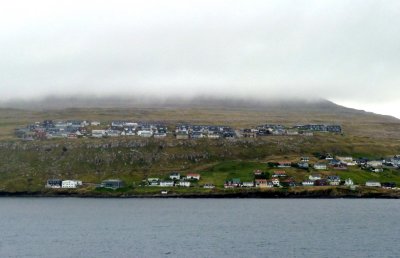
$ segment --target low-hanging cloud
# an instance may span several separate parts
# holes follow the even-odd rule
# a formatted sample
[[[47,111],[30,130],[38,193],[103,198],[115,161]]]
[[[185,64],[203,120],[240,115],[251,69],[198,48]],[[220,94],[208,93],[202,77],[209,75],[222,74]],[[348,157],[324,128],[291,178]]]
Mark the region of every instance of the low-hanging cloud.
[[[161,0],[139,1],[49,1],[40,0],[36,1],[11,1],[2,4],[0,12],[0,87],[2,99],[39,97],[49,95],[74,95],[141,94],[161,96],[193,96],[198,94],[226,96],[272,97],[279,96],[325,98],[346,102],[396,102],[400,97],[400,23],[400,3],[396,1],[246,1],[227,1],[215,0],[195,1]]]

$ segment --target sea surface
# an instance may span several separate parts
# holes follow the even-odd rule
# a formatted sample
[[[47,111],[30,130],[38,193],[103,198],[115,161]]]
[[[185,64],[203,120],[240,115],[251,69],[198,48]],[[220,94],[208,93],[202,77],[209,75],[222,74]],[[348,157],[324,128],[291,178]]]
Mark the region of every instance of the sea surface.
[[[400,257],[400,200],[364,199],[166,199],[103,199],[61,198],[0,198],[0,257]]]

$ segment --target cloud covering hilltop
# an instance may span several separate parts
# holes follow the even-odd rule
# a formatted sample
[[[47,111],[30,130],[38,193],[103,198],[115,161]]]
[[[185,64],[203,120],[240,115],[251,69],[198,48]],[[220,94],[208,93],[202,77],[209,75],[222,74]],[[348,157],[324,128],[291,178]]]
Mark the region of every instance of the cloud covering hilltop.
[[[46,0],[36,1],[10,1],[3,4],[0,13],[0,87],[2,100],[18,98],[28,99],[56,95],[88,95],[101,97],[118,94],[137,95],[149,95],[157,97],[192,97],[200,95],[224,97],[254,97],[325,98],[355,106],[392,114],[399,99],[400,67],[400,17],[398,13],[400,5],[399,1],[299,1],[267,1],[256,0],[251,2],[214,0],[196,1],[160,0],[140,1],[79,1],[57,2]]]

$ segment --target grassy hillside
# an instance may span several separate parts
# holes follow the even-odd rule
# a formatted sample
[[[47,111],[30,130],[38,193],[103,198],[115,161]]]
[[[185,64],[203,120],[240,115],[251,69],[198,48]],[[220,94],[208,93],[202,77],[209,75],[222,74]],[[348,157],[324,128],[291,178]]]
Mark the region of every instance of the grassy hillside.
[[[218,106],[219,101],[207,106],[197,102],[196,107],[190,105],[155,107],[94,108],[75,108],[42,110],[0,109],[0,190],[15,191],[27,190],[34,191],[42,189],[47,178],[64,178],[79,179],[86,182],[97,183],[106,178],[121,178],[129,184],[138,184],[148,176],[166,177],[171,171],[179,171],[183,173],[194,171],[202,173],[202,183],[210,182],[220,186],[226,178],[240,177],[243,181],[250,180],[254,169],[266,170],[267,161],[288,160],[296,160],[303,155],[312,156],[316,153],[328,152],[333,154],[377,158],[389,155],[400,154],[400,121],[396,119],[341,107],[329,102],[306,104],[297,103],[293,104],[247,105],[242,103],[236,107],[232,105]],[[100,120],[105,124],[112,120],[163,121],[172,126],[178,122],[186,122],[198,124],[222,124],[240,128],[252,126],[268,122],[289,125],[301,123],[340,123],[344,130],[344,135],[324,134],[317,134],[313,137],[293,136],[274,136],[252,139],[218,140],[175,140],[171,136],[164,139],[145,139],[138,137],[127,137],[99,139],[52,140],[25,142],[16,139],[13,133],[14,128],[45,119],[61,120],[72,119]],[[386,171],[380,175],[355,169],[343,172],[329,171],[324,172],[353,178],[357,182],[361,183],[371,179],[400,182],[400,178],[397,171]],[[286,171],[297,180],[301,180],[314,171],[290,169]]]

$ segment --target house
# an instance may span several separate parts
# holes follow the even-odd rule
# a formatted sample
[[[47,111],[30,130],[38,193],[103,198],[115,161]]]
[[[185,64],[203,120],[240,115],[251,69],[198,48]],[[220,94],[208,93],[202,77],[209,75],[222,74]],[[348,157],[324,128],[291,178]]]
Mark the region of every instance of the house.
[[[381,183],[376,181],[367,181],[365,184],[366,187],[381,187]]]
[[[101,123],[98,121],[91,121],[90,124],[92,126],[100,126]]]
[[[302,158],[301,156],[300,162],[309,162],[309,157],[307,157],[303,156]]]
[[[353,186],[354,184],[353,180],[349,178],[348,177],[345,181],[344,185],[347,186]]]
[[[204,138],[205,136],[202,132],[197,131],[195,132],[194,132],[189,136],[193,139],[197,139]]]
[[[320,170],[325,170],[327,169],[327,165],[324,163],[315,163],[313,167],[315,168],[313,169]]]
[[[295,135],[299,135],[299,134],[298,130],[297,130],[290,129],[286,130],[286,135],[294,136]]]
[[[287,161],[280,161],[282,162],[278,162],[278,167],[281,168],[290,168],[291,166],[291,162]]]
[[[189,181],[180,181],[179,184],[179,186],[184,187],[190,187],[191,186],[191,182]]]
[[[92,134],[91,132],[92,137],[97,138],[101,138],[105,136],[106,134],[105,130],[92,130]]]
[[[243,182],[242,185],[242,187],[254,187],[254,182]]]
[[[224,186],[224,188],[229,188],[240,187],[241,185],[241,180],[238,178],[235,178],[225,181]]]
[[[259,188],[266,187],[267,187],[267,179],[255,179],[255,187],[261,187]]]
[[[180,180],[181,176],[180,177],[180,173],[178,173],[174,172],[176,173],[171,173],[169,176],[170,179],[173,180]]]
[[[274,187],[275,186],[280,186],[280,182],[278,178],[273,178],[271,181]]]
[[[337,159],[342,163],[347,165],[348,166],[353,166],[357,165],[357,162],[355,160],[354,161],[352,157],[348,157],[338,156],[335,158]]]
[[[376,168],[374,167],[381,167],[383,166],[383,162],[379,160],[374,160],[370,161],[367,161],[366,166],[372,167]]]
[[[216,133],[209,133],[208,136],[208,138],[213,139],[219,139],[220,137],[220,135]]]
[[[64,180],[63,179],[61,188],[77,188],[77,187],[82,185],[82,181],[72,180]]]
[[[142,137],[146,137],[148,138],[153,136],[153,132],[150,130],[141,130],[137,132],[137,135]]]
[[[362,166],[366,165],[369,160],[368,158],[362,157],[360,159],[359,157],[356,161],[358,165]]]
[[[303,186],[314,186],[314,181],[310,180],[304,180],[302,183]]]
[[[174,186],[174,182],[172,181],[160,181],[159,184],[160,187],[172,187]]]
[[[243,137],[248,138],[256,138],[257,136],[257,132],[254,131],[250,129],[243,129],[241,133]]]
[[[309,176],[309,180],[313,181],[320,180],[321,180],[321,175],[319,174],[313,174]]]
[[[204,188],[209,189],[213,189],[216,187],[212,184],[206,183],[208,184],[204,184],[203,187]]]
[[[61,188],[62,186],[62,180],[58,179],[49,179],[48,181],[47,179],[46,186],[44,187],[49,188]]]
[[[298,165],[298,167],[304,169],[308,169],[309,167],[309,163],[307,162],[299,162]]]
[[[117,130],[110,129],[106,131],[106,135],[109,137],[119,137],[121,135],[121,131]],[[92,135],[93,137],[93,132]]]
[[[395,155],[394,157],[390,159],[390,163],[395,167],[399,167],[400,169],[400,155]]]
[[[331,175],[327,177],[327,181],[328,181],[330,185],[337,186],[340,184],[340,177],[336,175]]]
[[[336,159],[333,159],[329,161],[329,165],[332,166],[343,164],[340,160]]]
[[[200,180],[200,174],[196,173],[190,173],[186,175],[186,178],[189,180]]]
[[[153,137],[156,138],[163,138],[167,136],[167,133],[165,132],[157,132],[153,134]]]
[[[106,188],[115,189],[122,188],[124,185],[123,181],[119,179],[110,179],[102,181],[101,186],[101,187]]]
[[[273,178],[280,177],[286,177],[287,175],[285,171],[274,171],[272,176]]]
[[[159,180],[160,182],[159,178],[148,178],[147,181],[149,186],[158,186],[159,184]]]
[[[326,153],[325,156],[325,160],[333,160],[333,156],[329,153]]]

